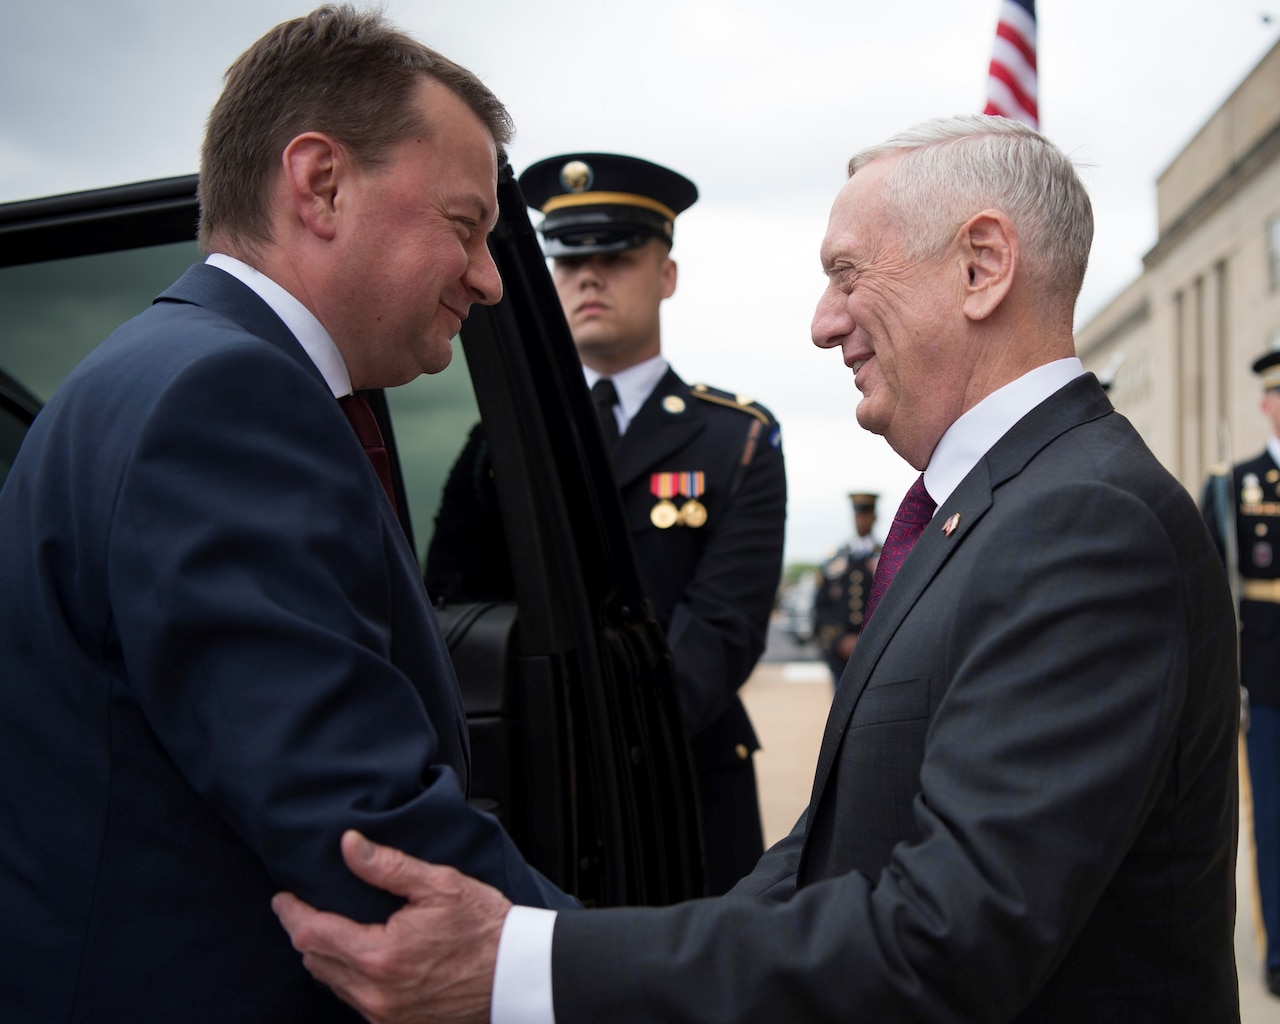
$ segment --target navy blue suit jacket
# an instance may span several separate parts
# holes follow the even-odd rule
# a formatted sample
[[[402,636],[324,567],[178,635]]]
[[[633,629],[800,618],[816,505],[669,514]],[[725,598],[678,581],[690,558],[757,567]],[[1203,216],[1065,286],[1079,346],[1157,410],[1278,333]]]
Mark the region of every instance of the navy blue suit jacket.
[[[318,906],[368,921],[384,918],[399,901],[356,880],[340,861],[339,835],[348,826],[432,861],[453,864],[526,904],[571,902],[526,865],[496,821],[467,805],[468,739],[459,690],[412,551],[358,441],[318,371],[281,321],[254,293],[220,270],[199,264],[92,353],[69,377],[35,421],[0,495],[0,904],[0,1000],[6,1021],[318,1021],[351,1019],[351,1012],[309,978],[270,909],[271,894],[287,889]]]

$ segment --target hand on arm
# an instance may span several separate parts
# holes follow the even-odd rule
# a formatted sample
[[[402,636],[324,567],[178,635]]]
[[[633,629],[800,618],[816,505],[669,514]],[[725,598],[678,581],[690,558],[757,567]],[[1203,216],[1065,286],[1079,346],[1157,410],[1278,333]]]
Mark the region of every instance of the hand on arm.
[[[499,892],[451,868],[426,863],[391,848],[372,843],[356,831],[346,831],[341,840],[342,856],[350,870],[365,882],[405,898],[408,902],[382,925],[362,925],[339,915],[320,912],[287,892],[276,895],[271,904],[310,973],[374,1024],[488,1024],[498,943],[511,903]]]

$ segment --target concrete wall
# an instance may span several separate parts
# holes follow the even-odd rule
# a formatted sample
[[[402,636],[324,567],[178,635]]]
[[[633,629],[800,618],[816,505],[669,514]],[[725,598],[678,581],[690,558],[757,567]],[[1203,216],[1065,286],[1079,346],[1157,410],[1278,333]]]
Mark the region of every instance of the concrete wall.
[[[1206,472],[1215,462],[1241,459],[1259,451],[1268,429],[1258,410],[1259,384],[1248,365],[1272,344],[1280,346],[1280,261],[1280,207],[1280,47],[1274,47],[1157,180],[1159,239],[1144,259],[1144,272],[1077,333],[1077,346],[1086,367],[1101,376],[1118,365],[1110,396],[1120,411],[1130,418],[1161,461],[1197,495]]]

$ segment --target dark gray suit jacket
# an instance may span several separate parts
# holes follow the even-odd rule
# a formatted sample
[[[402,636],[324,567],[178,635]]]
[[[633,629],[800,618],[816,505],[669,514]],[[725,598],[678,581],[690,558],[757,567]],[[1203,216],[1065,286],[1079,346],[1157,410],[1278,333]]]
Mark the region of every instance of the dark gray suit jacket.
[[[992,448],[941,507],[882,601],[840,682],[821,749],[810,806],[798,825],[728,897],[662,909],[560,913],[552,947],[557,1024],[579,1021],[898,1021],[1215,1022],[1239,1019],[1233,952],[1237,697],[1234,622],[1225,577],[1195,504],[1112,407],[1093,377],[1077,378],[1027,415]]]

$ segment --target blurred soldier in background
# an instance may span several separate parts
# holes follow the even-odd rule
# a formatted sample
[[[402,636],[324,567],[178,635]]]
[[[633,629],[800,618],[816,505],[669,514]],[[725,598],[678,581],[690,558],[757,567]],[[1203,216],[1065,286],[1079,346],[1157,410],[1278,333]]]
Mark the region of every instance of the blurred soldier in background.
[[[862,629],[866,604],[881,546],[871,535],[876,519],[877,495],[872,493],[854,493],[849,495],[853,510],[855,534],[851,542],[838,550],[822,565],[822,578],[815,596],[814,611],[816,635],[821,652],[837,685]]]
[[[1212,534],[1228,566],[1239,602],[1241,682],[1246,696],[1246,747],[1252,796],[1257,875],[1261,915],[1266,933],[1265,982],[1270,993],[1280,997],[1280,562],[1276,558],[1280,535],[1280,350],[1263,355],[1251,365],[1263,384],[1261,408],[1271,427],[1264,451],[1249,461],[1214,471],[1206,485],[1202,506]]]

